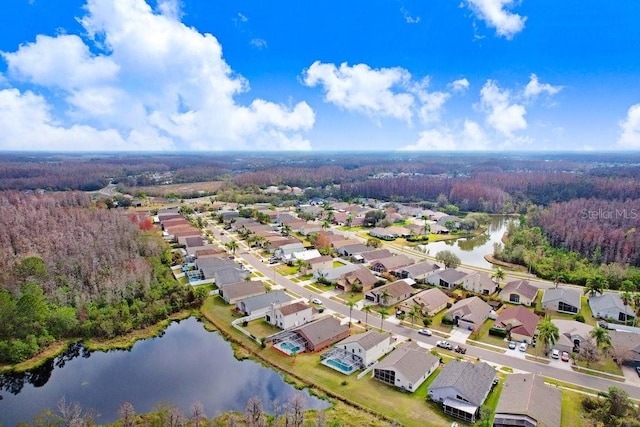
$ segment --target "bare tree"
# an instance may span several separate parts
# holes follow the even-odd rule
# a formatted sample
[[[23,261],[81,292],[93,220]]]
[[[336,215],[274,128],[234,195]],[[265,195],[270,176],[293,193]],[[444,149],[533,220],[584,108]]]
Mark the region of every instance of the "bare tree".
[[[191,407],[191,414],[190,421],[193,427],[200,427],[201,422],[206,421],[206,416],[203,404],[199,401],[194,403]]]
[[[305,407],[304,397],[299,393],[297,393],[289,399],[287,406],[287,420],[286,425],[289,427],[301,427],[304,423],[304,405]]]
[[[266,426],[266,420],[264,415],[263,404],[261,399],[257,396],[252,396],[247,402],[245,408],[245,421],[249,427],[262,427]]]
[[[579,354],[581,358],[585,360],[588,367],[591,363],[599,361],[599,350],[597,346],[591,341],[587,340],[582,342],[580,346],[580,350]]]
[[[316,414],[316,427],[325,427],[326,425],[326,415],[324,410],[318,410]]]
[[[94,410],[84,411],[78,402],[67,402],[64,396],[57,402],[57,408],[64,423],[68,427],[82,427],[93,424],[96,415]]]
[[[136,417],[135,410],[133,406],[130,402],[124,402],[120,407],[118,411],[118,415],[120,419],[120,424],[124,427],[134,427],[136,424]]]

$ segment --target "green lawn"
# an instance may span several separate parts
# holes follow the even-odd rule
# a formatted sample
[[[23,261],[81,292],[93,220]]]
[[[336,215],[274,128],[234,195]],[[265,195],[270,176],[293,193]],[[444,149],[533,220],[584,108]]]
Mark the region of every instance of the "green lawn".
[[[584,396],[580,393],[564,390],[562,392],[561,421],[561,426],[580,426],[584,424],[584,418],[582,414],[582,408],[581,403]]]
[[[263,319],[259,319],[249,322],[248,326],[244,328],[250,333],[256,337],[261,338],[269,336],[280,331],[280,329],[270,324]]]
[[[332,267],[335,268],[337,268],[345,266],[345,264],[339,261],[333,261]]]
[[[446,310],[442,310],[430,319],[432,319],[432,321],[429,327],[429,328],[440,331],[449,333],[452,329],[452,325],[446,325],[442,323],[442,319],[444,314]]]
[[[597,362],[591,363],[588,367],[585,361],[576,358],[576,364],[577,366],[612,374],[622,376],[623,374],[621,368],[613,360],[610,356],[600,354],[601,360]],[[583,371],[581,372],[590,373],[587,371]]]
[[[316,291],[321,293],[335,289],[335,285],[331,284],[325,284],[317,282],[315,282],[311,284],[306,286],[305,287]]]
[[[276,272],[281,275],[286,276],[292,275],[297,273],[298,271],[298,267],[294,266],[289,266],[285,264],[282,264],[275,267]]]
[[[494,325],[494,320],[490,319],[487,319],[477,333],[471,334],[470,338],[473,340],[496,346],[507,349],[508,347],[508,342],[503,338],[495,336],[489,334],[489,329]]]

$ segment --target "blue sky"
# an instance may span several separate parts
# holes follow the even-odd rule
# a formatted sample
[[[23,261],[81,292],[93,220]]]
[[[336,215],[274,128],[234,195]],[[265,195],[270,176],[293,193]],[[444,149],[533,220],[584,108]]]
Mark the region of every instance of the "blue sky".
[[[633,0],[519,0],[369,0],[309,2],[286,0],[276,2],[187,0],[6,0],[0,9],[0,150],[94,151],[327,150],[557,150],[600,151],[640,149],[640,2]]]

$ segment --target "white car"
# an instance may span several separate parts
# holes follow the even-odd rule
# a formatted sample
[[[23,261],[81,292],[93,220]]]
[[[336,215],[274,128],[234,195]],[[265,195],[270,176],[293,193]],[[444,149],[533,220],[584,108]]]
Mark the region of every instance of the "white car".
[[[551,357],[554,359],[559,359],[560,357],[560,353],[558,349],[553,349],[552,352]]]
[[[450,342],[442,340],[443,341],[437,341],[436,346],[450,350],[454,349],[453,348],[453,346]]]
[[[323,305],[323,302],[318,298],[314,298],[310,301],[314,304],[321,305]]]
[[[528,346],[526,342],[522,342],[519,346],[519,350],[522,352],[525,352],[526,351]]]
[[[418,333],[422,335],[430,336],[432,335],[432,331],[428,329],[424,328],[419,330],[418,329]]]

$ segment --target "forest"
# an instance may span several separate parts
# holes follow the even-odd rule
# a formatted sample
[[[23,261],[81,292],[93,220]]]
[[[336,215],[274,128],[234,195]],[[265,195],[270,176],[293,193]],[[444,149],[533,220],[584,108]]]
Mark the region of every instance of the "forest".
[[[86,193],[68,192],[50,194],[6,192],[0,194],[0,286],[0,363],[14,363],[26,360],[54,341],[66,338],[95,337],[108,338],[151,325],[203,298],[175,281],[169,269],[170,250],[146,216],[128,214],[124,211],[99,208]]]

